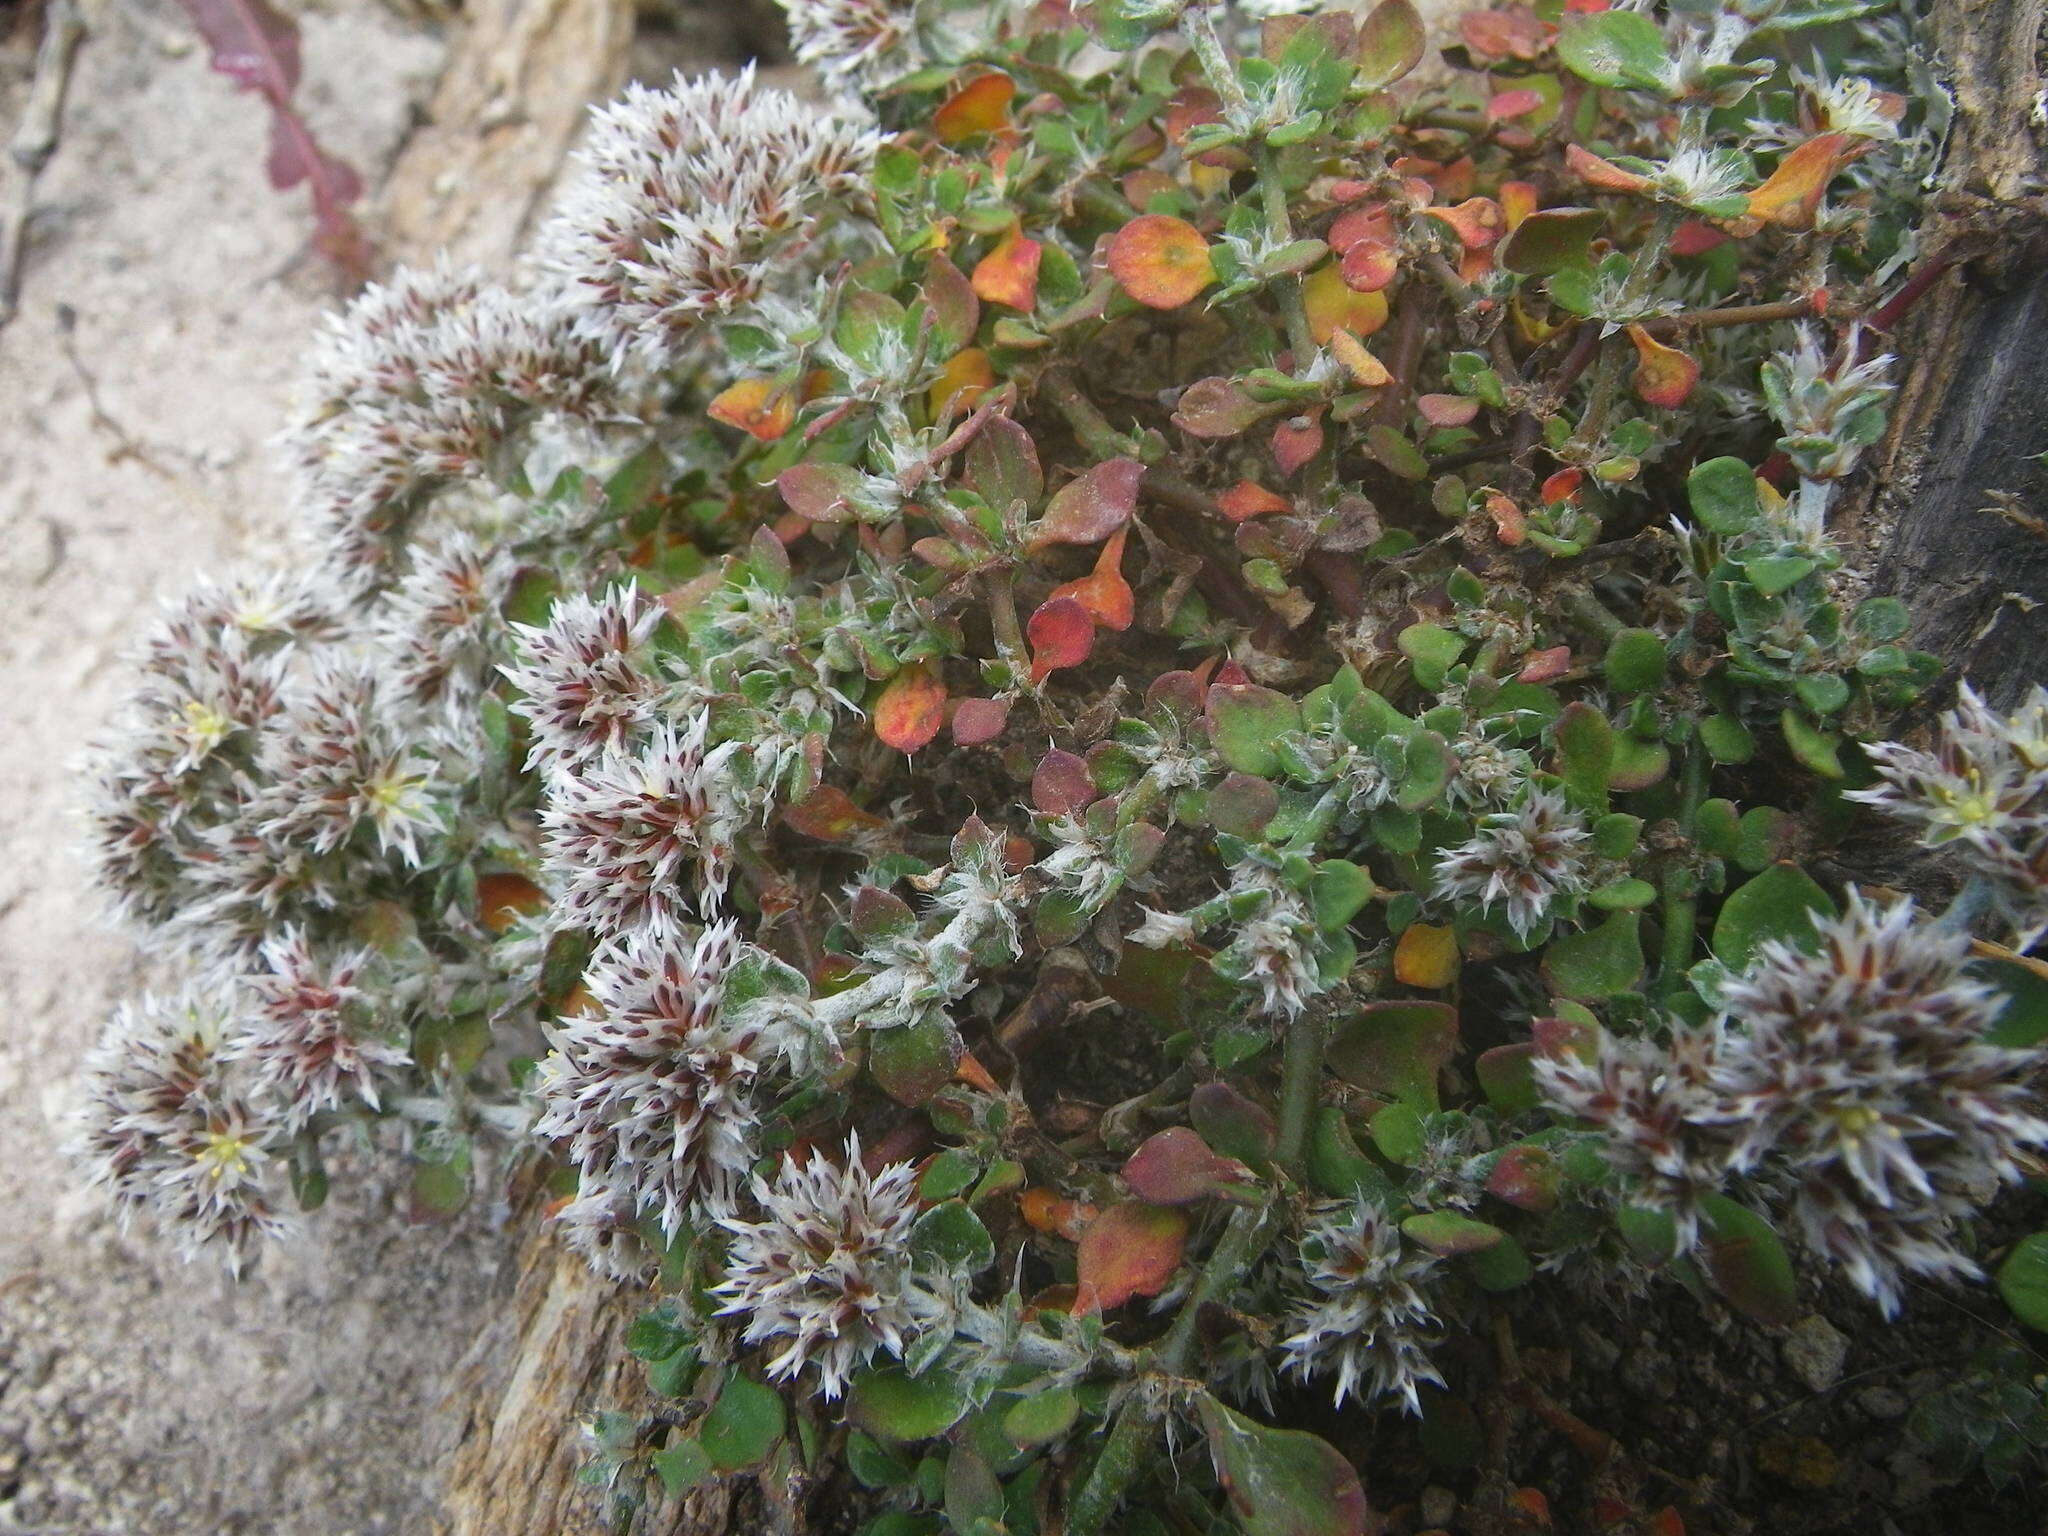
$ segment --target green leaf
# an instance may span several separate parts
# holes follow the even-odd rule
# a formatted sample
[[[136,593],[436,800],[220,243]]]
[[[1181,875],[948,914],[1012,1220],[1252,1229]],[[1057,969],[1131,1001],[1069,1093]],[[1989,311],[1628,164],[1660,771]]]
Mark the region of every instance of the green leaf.
[[[1787,709],[1781,714],[1781,725],[1788,747],[1798,761],[1815,773],[1827,779],[1838,780],[1844,777],[1845,773],[1838,756],[1838,738],[1809,724],[1795,710]]]
[[[1507,1235],[1502,1229],[1489,1223],[1448,1211],[1432,1211],[1409,1216],[1400,1224],[1403,1234],[1432,1253],[1447,1257],[1479,1252],[1500,1242]]]
[[[1443,685],[1445,674],[1461,655],[1467,642],[1463,637],[1438,625],[1424,622],[1407,626],[1398,637],[1399,648],[1410,661],[1418,684],[1433,692]]]
[[[786,1412],[781,1398],[774,1390],[737,1371],[729,1376],[715,1403],[700,1424],[698,1438],[711,1465],[722,1471],[737,1471],[763,1463],[785,1430]]]
[[[1364,1536],[1370,1511],[1354,1468],[1331,1445],[1304,1431],[1274,1429],[1233,1411],[1205,1393],[1197,1402],[1216,1473],[1245,1536]]]
[[[1651,692],[1663,683],[1667,670],[1667,656],[1664,639],[1653,631],[1645,629],[1623,629],[1615,634],[1609,644],[1604,663],[1604,672],[1610,685],[1625,695]]]
[[[1381,90],[1409,74],[1423,58],[1426,48],[1426,28],[1412,0],[1382,0],[1359,25],[1357,54],[1358,62],[1357,84],[1365,90]]]
[[[1777,1233],[1761,1216],[1723,1195],[1707,1195],[1700,1201],[1703,1219],[1702,1263],[1717,1287],[1733,1307],[1761,1323],[1783,1326],[1795,1321],[1800,1314],[1793,1266]]]
[[[1340,859],[1328,859],[1319,864],[1311,886],[1311,900],[1319,927],[1333,931],[1345,927],[1371,898],[1376,886],[1370,873],[1355,863]]]
[[[1589,704],[1579,700],[1565,707],[1555,728],[1563,778],[1572,800],[1584,810],[1597,814],[1606,810],[1609,781],[1615,755],[1615,732],[1605,716]]]
[[[1860,637],[1877,642],[1895,641],[1906,635],[1910,628],[1910,613],[1905,603],[1897,597],[1885,596],[1866,599],[1855,608],[1850,621],[1851,627]]]
[[[927,1261],[940,1272],[977,1273],[995,1261],[994,1243],[983,1223],[961,1200],[953,1199],[942,1202],[923,1213],[911,1228],[910,1248],[920,1261]]]
[[[940,1370],[912,1379],[898,1366],[867,1370],[854,1378],[847,1400],[846,1416],[851,1423],[884,1442],[900,1442],[930,1439],[942,1434],[966,1414],[969,1405],[963,1380]]]
[[[922,1105],[947,1084],[959,1062],[960,1040],[943,1017],[925,1016],[906,1026],[869,1031],[869,1068],[875,1079],[891,1097],[908,1106]]]
[[[1745,725],[1734,715],[1716,714],[1701,720],[1697,727],[1702,745],[1717,763],[1737,765],[1749,762],[1755,754],[1755,739]]]
[[[1458,1046],[1458,1015],[1449,1004],[1435,1001],[1384,1001],[1369,1003],[1333,1024],[1324,1057],[1331,1070],[1344,1080],[1368,1092],[1396,1099],[1424,1112],[1437,1108],[1437,1076]]]
[[[1810,950],[1815,940],[1813,921],[1815,912],[1834,917],[1838,908],[1830,895],[1802,870],[1790,863],[1775,864],[1739,887],[1726,898],[1714,924],[1712,946],[1715,956],[1738,975],[1748,969],[1764,941],[1779,940]]]
[[[1596,208],[1559,207],[1532,212],[1500,243],[1497,262],[1508,271],[1534,276],[1549,276],[1588,259],[1590,243],[1604,229],[1607,215]]]
[[[1503,1233],[1500,1242],[1468,1255],[1461,1260],[1461,1266],[1483,1290],[1501,1292],[1518,1288],[1534,1277],[1534,1267],[1526,1250],[1512,1235]]]
[[[1278,772],[1281,765],[1270,744],[1278,737],[1301,729],[1300,711],[1292,698],[1253,684],[1234,684],[1210,689],[1208,708],[1211,738],[1218,754],[1228,767],[1255,777],[1270,778]]]
[[[652,1466],[669,1493],[679,1495],[715,1477],[716,1470],[704,1448],[695,1437],[687,1437],[654,1454],[651,1459]]]
[[[1578,1001],[1597,1001],[1633,989],[1643,970],[1643,953],[1640,940],[1640,913],[1631,910],[1614,912],[1600,927],[1559,937],[1544,950],[1543,969],[1555,990],[1563,997]]]
[[[1697,465],[1688,478],[1688,491],[1691,509],[1699,524],[1710,532],[1726,536],[1738,535],[1752,527],[1761,515],[1754,474],[1749,465],[1734,457],[1720,457]]]
[[[2027,1050],[2048,1039],[2048,979],[2030,965],[2001,959],[1976,961],[1970,969],[2004,995],[2006,1002],[1995,1026],[1986,1037],[1987,1044]]]
[[[1003,1431],[1013,1443],[1023,1449],[1050,1444],[1062,1439],[1073,1426],[1079,1414],[1079,1398],[1073,1388],[1060,1385],[1024,1398],[1007,1409],[1002,1421]]]
[[[1742,568],[1747,581],[1766,597],[1777,597],[1817,570],[1819,562],[1808,556],[1765,556],[1743,561]]]
[[[1996,1279],[2000,1293],[2015,1316],[2027,1326],[2038,1331],[2048,1332],[2048,1232],[2037,1232],[2021,1239],[1998,1268]]]
[[[1601,14],[1569,16],[1556,44],[1560,60],[1578,76],[1599,86],[1662,88],[1670,64],[1660,27],[1648,17],[1638,12],[1610,11]]]
[[[1411,1104],[1394,1103],[1373,1114],[1369,1128],[1375,1148],[1390,1161],[1405,1167],[1417,1166],[1423,1157],[1427,1142],[1422,1116]]]

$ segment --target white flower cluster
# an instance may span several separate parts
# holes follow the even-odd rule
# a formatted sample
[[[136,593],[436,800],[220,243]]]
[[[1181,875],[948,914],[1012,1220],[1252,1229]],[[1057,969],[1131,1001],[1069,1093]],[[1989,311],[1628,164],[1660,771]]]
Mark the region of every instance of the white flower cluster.
[[[599,110],[557,214],[541,234],[542,263],[561,283],[583,334],[616,360],[631,355],[657,366],[668,363],[703,321],[731,314],[763,294],[775,269],[799,270],[791,255],[822,232],[813,212],[824,200],[857,196],[882,139],[879,133],[755,83],[751,66],[736,77],[710,76],[659,91],[631,84],[620,101]]]
[[[915,1167],[894,1162],[871,1174],[862,1163],[860,1142],[849,1137],[840,1164],[815,1153],[803,1164],[786,1157],[774,1184],[755,1177],[751,1189],[762,1220],[727,1217],[720,1223],[731,1235],[724,1277],[712,1292],[724,1302],[720,1314],[745,1318],[743,1342],[777,1347],[767,1369],[771,1379],[790,1380],[814,1366],[820,1393],[829,1401],[841,1397],[849,1377],[880,1352],[899,1359],[921,1327],[948,1314],[945,1298],[916,1270],[909,1239],[918,1211]]]
[[[1435,894],[1445,900],[1470,900],[1502,909],[1510,925],[1525,939],[1550,915],[1553,905],[1561,898],[1581,894],[1590,888],[1594,856],[1589,829],[1556,789],[1531,790],[1518,808],[1483,817],[1473,838],[1443,853],[1435,867]]]
[[[1989,883],[1999,907],[2018,931],[2019,948],[2028,949],[2048,931],[2048,690],[2036,684],[2025,703],[2009,716],[1996,713],[1965,682],[1958,707],[1944,715],[1933,752],[1884,742],[1869,748],[1883,783],[1848,795],[1916,827],[1924,847],[1967,849],[1972,873]]]
[[[1428,1297],[1435,1258],[1404,1253],[1399,1226],[1381,1207],[1364,1199],[1320,1207],[1300,1242],[1308,1295],[1289,1321],[1296,1331],[1281,1344],[1287,1371],[1303,1380],[1335,1375],[1334,1401],[1396,1399],[1419,1415],[1419,1384],[1443,1382],[1428,1355],[1440,1329]]]
[[[1986,1044],[2001,1007],[1997,993],[1967,975],[1968,935],[1918,919],[1910,900],[1881,908],[1853,894],[1843,915],[1817,923],[1818,946],[1811,952],[1777,941],[1764,944],[1749,972],[1724,988],[1727,1015],[1705,1029],[1674,1025],[1669,1045],[1607,1039],[1592,1063],[1569,1057],[1539,1063],[1539,1079],[1552,1106],[1604,1129],[1614,1163],[1633,1179],[1632,1198],[1676,1216],[1683,1245],[1696,1242],[1700,1199],[1741,1174],[1781,1191],[1795,1227],[1811,1251],[1840,1265],[1849,1280],[1891,1315],[1899,1308],[1904,1276],[1955,1277],[1978,1272],[1954,1241],[1953,1222],[1980,1206],[1989,1188],[2018,1180],[2048,1136],[2038,1097],[2043,1053]]]
[[[792,49],[798,61],[813,68],[832,86],[846,93],[860,93],[884,86],[923,61],[916,40],[916,6],[908,0],[779,0],[787,20]]]

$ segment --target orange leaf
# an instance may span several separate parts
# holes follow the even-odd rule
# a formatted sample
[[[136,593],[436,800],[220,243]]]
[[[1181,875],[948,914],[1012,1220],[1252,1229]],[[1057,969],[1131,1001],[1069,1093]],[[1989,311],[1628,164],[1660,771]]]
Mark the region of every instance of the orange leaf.
[[[944,721],[947,696],[943,681],[923,662],[904,667],[890,680],[874,707],[874,734],[887,745],[905,753],[914,753],[934,737]]]
[[[955,409],[963,411],[972,409],[984,391],[996,384],[996,378],[987,353],[979,347],[969,347],[954,355],[931,386],[928,393],[929,410],[933,419],[944,419]]]
[[[1484,250],[1494,244],[1505,230],[1505,218],[1499,204],[1487,197],[1472,197],[1452,207],[1432,207],[1425,210],[1428,215],[1451,228],[1467,251]]]
[[[1285,419],[1275,427],[1272,439],[1272,450],[1275,462],[1283,478],[1290,476],[1319,452],[1324,444],[1324,432],[1320,422],[1321,407],[1313,411]]]
[[[1601,190],[1632,192],[1645,192],[1652,184],[1649,177],[1627,171],[1576,144],[1566,148],[1567,166],[1588,185]]]
[[[800,834],[830,842],[846,842],[858,831],[877,829],[885,824],[882,819],[859,807],[843,790],[831,785],[822,785],[802,800],[787,807],[783,813],[783,820]]]
[[[477,889],[479,922],[490,933],[504,933],[520,916],[538,911],[547,905],[547,898],[537,885],[525,877],[514,873],[492,873],[477,878]]]
[[[1554,472],[1543,481],[1539,493],[1541,501],[1547,506],[1574,500],[1584,480],[1584,470],[1577,467],[1567,467]]]
[[[1333,334],[1328,344],[1332,353],[1351,375],[1355,383],[1364,388],[1382,387],[1392,382],[1392,374],[1358,339],[1351,331],[1340,329]]]
[[[1349,209],[1332,224],[1326,242],[1340,253],[1347,252],[1355,245],[1365,243],[1392,246],[1397,238],[1391,210],[1384,203],[1371,203]]]
[[[1179,1266],[1188,1233],[1188,1218],[1179,1211],[1129,1200],[1113,1206],[1091,1222],[1081,1237],[1078,1250],[1076,1314],[1112,1310],[1134,1297],[1157,1295],[1166,1288]]]
[[[1333,262],[1322,267],[1302,281],[1301,296],[1313,338],[1320,345],[1327,345],[1337,330],[1346,330],[1361,340],[1373,334],[1385,324],[1388,316],[1388,302],[1381,292],[1358,292],[1346,284],[1343,271]]]
[[[1019,1212],[1025,1222],[1035,1230],[1077,1242],[1099,1213],[1094,1206],[1062,1197],[1043,1187],[1033,1187],[1022,1191],[1019,1197]]]
[[[1106,255],[1111,272],[1126,294],[1143,305],[1162,310],[1178,308],[1192,300],[1215,279],[1207,242],[1192,225],[1172,215],[1146,214],[1131,220],[1111,238]]]
[[[1379,293],[1391,284],[1398,271],[1398,250],[1392,243],[1372,240],[1359,240],[1344,252],[1339,268],[1344,283],[1353,290],[1363,293]]]
[[[1534,184],[1523,181],[1508,181],[1501,184],[1499,201],[1509,230],[1513,230],[1539,207],[1539,190]]]
[[[1403,932],[1396,946],[1394,964],[1395,979],[1408,986],[1437,989],[1451,985],[1459,974],[1460,956],[1455,934],[1451,927],[1412,923]]]
[[[1065,583],[1053,590],[1048,599],[1072,598],[1083,606],[1097,625],[1118,632],[1128,629],[1134,617],[1134,594],[1119,570],[1128,534],[1128,527],[1118,530],[1103,547],[1094,571],[1088,576]]]
[[[1787,153],[1768,179],[1749,198],[1749,217],[1795,231],[1811,228],[1826,187],[1839,169],[1866,149],[1868,145],[1841,133],[1828,133],[1817,136]]]
[[[714,419],[744,431],[761,440],[772,441],[784,435],[794,421],[796,402],[792,389],[774,378],[746,378],[735,382],[717,395],[709,405],[708,412]]]
[[[1552,681],[1570,671],[1571,655],[1568,645],[1532,651],[1524,659],[1524,665],[1516,675],[1516,681],[1535,684]]]
[[[1501,543],[1513,547],[1521,545],[1526,539],[1526,517],[1519,505],[1502,493],[1494,490],[1487,495],[1486,510],[1494,523]]]
[[[1086,606],[1071,596],[1055,596],[1036,609],[1027,623],[1027,635],[1033,651],[1031,682],[1038,685],[1053,671],[1077,666],[1086,661],[1092,650],[1095,623]]]
[[[1242,522],[1254,516],[1287,512],[1292,505],[1288,500],[1247,479],[1220,494],[1217,499],[1219,507],[1232,522]]]
[[[1632,324],[1626,329],[1638,353],[1639,363],[1633,379],[1636,392],[1646,403],[1672,409],[1684,403],[1699,380],[1701,367],[1698,361],[1681,351],[1661,344],[1639,325]]]
[[[943,144],[954,145],[983,134],[991,133],[1008,125],[1010,104],[1016,93],[1016,85],[1007,75],[989,72],[975,79],[954,93],[936,112],[932,120],[934,132]]]
[[[976,266],[971,279],[972,290],[982,300],[1029,312],[1035,305],[1042,246],[1038,242],[1023,236],[1021,229],[1014,227]]]

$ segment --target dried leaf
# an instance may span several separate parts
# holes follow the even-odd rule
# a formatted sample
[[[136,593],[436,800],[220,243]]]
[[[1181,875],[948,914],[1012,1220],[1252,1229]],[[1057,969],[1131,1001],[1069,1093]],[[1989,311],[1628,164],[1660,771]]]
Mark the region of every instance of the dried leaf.
[[[763,377],[738,380],[715,396],[706,410],[712,418],[765,441],[772,441],[783,436],[794,422],[796,403],[793,390],[776,379]]]
[[[1135,1297],[1157,1295],[1166,1288],[1179,1266],[1188,1232],[1188,1219],[1178,1211],[1138,1201],[1126,1201],[1104,1211],[1084,1230],[1078,1246],[1076,1314],[1112,1310]]]
[[[1639,361],[1633,379],[1636,392],[1646,403],[1666,408],[1674,408],[1684,403],[1698,382],[1701,372],[1701,364],[1685,352],[1663,345],[1638,324],[1627,326],[1628,336],[1636,349]]]
[[[1031,529],[1026,548],[1034,552],[1053,544],[1095,544],[1124,527],[1134,512],[1145,466],[1137,459],[1119,458],[1098,464],[1054,494],[1042,518]]]
[[[972,291],[983,301],[1003,305],[1028,313],[1035,307],[1042,250],[1041,243],[1023,235],[1021,229],[1013,227],[996,246],[977,263],[971,278]]]

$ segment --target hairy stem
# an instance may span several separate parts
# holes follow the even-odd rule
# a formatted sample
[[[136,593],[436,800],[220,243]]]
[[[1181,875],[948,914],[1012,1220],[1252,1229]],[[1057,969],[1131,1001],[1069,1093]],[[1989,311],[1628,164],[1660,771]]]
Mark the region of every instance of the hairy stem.
[[[1262,141],[1255,146],[1254,155],[1258,186],[1266,218],[1268,238],[1275,248],[1290,244],[1294,237],[1285,188],[1274,149]],[[1307,367],[1318,351],[1305,309],[1300,279],[1288,274],[1271,280],[1282,310],[1297,373]]]
[[[1298,1174],[1311,1117],[1318,1100],[1326,1035],[1322,1010],[1311,1006],[1303,1008],[1288,1024],[1282,1071],[1282,1083],[1275,1153],[1276,1163],[1289,1174]]]

